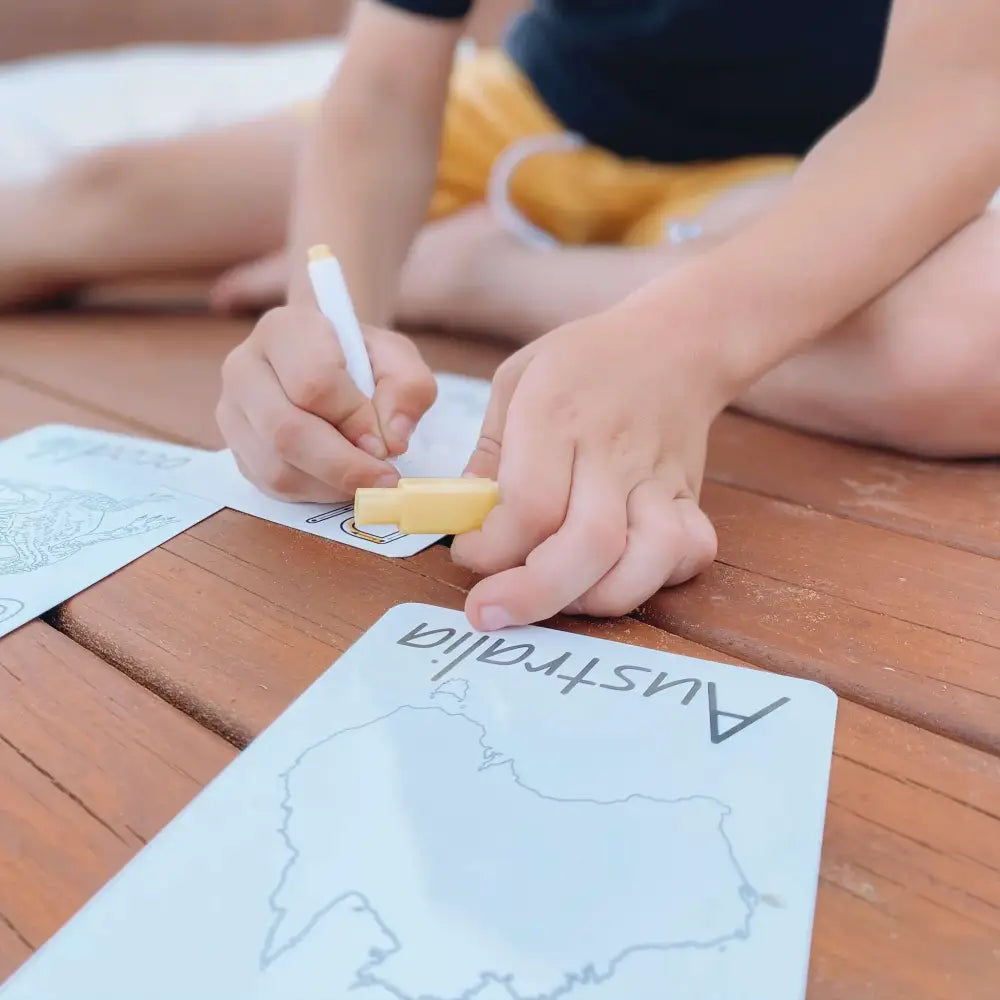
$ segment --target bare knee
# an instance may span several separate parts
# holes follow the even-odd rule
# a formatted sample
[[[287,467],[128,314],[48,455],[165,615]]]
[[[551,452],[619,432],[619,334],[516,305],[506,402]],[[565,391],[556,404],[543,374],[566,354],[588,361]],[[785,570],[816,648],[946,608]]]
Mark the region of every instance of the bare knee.
[[[883,336],[876,363],[882,365],[882,380],[885,387],[884,405],[877,408],[878,434],[886,445],[920,456],[946,458],[1000,456],[1000,280],[1000,240],[990,255],[989,268],[971,267],[963,274],[940,274],[941,285],[897,309]]]

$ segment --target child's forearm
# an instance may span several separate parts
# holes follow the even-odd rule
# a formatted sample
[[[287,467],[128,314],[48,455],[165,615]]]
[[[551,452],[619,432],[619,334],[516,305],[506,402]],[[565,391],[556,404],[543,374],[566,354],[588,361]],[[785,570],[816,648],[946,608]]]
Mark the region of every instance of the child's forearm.
[[[436,133],[415,126],[404,116],[387,116],[384,110],[342,107],[333,95],[302,154],[290,238],[293,266],[288,298],[292,303],[312,299],[305,268],[306,248],[315,243],[328,243],[341,262],[359,317],[366,323],[384,326],[390,321],[399,270],[426,212],[432,191],[437,150]]]
[[[753,225],[682,270],[638,293],[653,321],[663,325],[665,310],[691,329],[691,336],[709,336],[728,402],[790,354],[832,327],[890,286],[950,235],[981,213],[1000,183],[1000,78],[975,88],[958,84],[951,93],[940,87],[873,97],[848,118],[807,157],[782,201]]]
[[[427,211],[434,182],[442,117],[454,53],[463,22],[417,17],[384,4],[362,0],[357,4],[347,40],[347,51],[302,154],[289,243],[293,254],[289,299],[292,303],[312,301],[305,268],[306,250],[313,243],[328,243],[340,261],[360,318],[369,324],[386,326],[391,316],[399,271]]]
[[[727,403],[768,370],[883,292],[941,243],[983,211],[1000,181],[1000,6],[993,0],[951,0],[946,4],[895,0],[879,79],[871,97],[836,128],[806,158],[784,198],[772,211],[719,247],[639,294],[635,303],[662,326],[664,321],[702,340],[703,358]]]

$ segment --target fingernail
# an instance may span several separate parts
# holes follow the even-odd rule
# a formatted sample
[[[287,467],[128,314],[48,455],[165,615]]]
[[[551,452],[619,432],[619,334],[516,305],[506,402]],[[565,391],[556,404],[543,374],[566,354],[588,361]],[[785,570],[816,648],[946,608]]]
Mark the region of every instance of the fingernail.
[[[486,606],[481,609],[479,616],[483,631],[491,632],[507,628],[513,624],[513,620],[507,610],[500,606]]]
[[[364,434],[358,441],[358,447],[373,457],[380,460],[386,458],[388,453],[384,442],[377,436],[373,434]]]
[[[390,419],[388,427],[394,438],[401,442],[407,442],[410,438],[416,426],[414,421],[409,417],[403,414],[398,414]]]
[[[385,474],[375,480],[375,486],[379,488],[391,488],[395,487],[399,480],[399,474],[394,472]]]

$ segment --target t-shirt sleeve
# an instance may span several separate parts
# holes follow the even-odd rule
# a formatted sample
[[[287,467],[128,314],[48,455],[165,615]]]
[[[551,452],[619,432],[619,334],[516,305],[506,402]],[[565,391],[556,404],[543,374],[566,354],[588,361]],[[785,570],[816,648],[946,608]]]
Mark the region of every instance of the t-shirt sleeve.
[[[474,0],[380,0],[380,2],[415,14],[444,19],[457,19],[466,16],[472,7]]]

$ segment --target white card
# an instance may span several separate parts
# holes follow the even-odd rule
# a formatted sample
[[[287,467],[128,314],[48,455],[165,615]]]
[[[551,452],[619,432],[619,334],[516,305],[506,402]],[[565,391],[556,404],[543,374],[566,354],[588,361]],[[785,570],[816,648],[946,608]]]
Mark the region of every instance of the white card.
[[[204,452],[174,445],[63,425],[47,425],[0,442],[0,636],[7,633],[71,597],[220,509],[220,505],[159,486],[166,476],[175,473]]]
[[[176,1000],[180,997],[238,997],[242,1000],[343,1000],[355,996],[399,1000],[549,1000],[577,995],[605,1000],[800,1000],[804,998],[836,708],[835,694],[816,683],[532,627],[487,636],[470,630],[463,615],[423,604],[392,608],[0,991],[3,999]]]
[[[438,535],[407,535],[392,526],[357,527],[353,521],[353,503],[327,504],[290,503],[270,498],[242,476],[230,450],[205,455],[169,479],[170,484],[179,489],[211,498],[232,509],[328,539],[391,557],[408,557],[426,548],[444,536]],[[490,383],[485,380],[444,373],[438,375],[438,398],[415,430],[408,452],[395,462],[401,474],[407,476],[453,477],[460,475],[477,442],[489,397]]]

